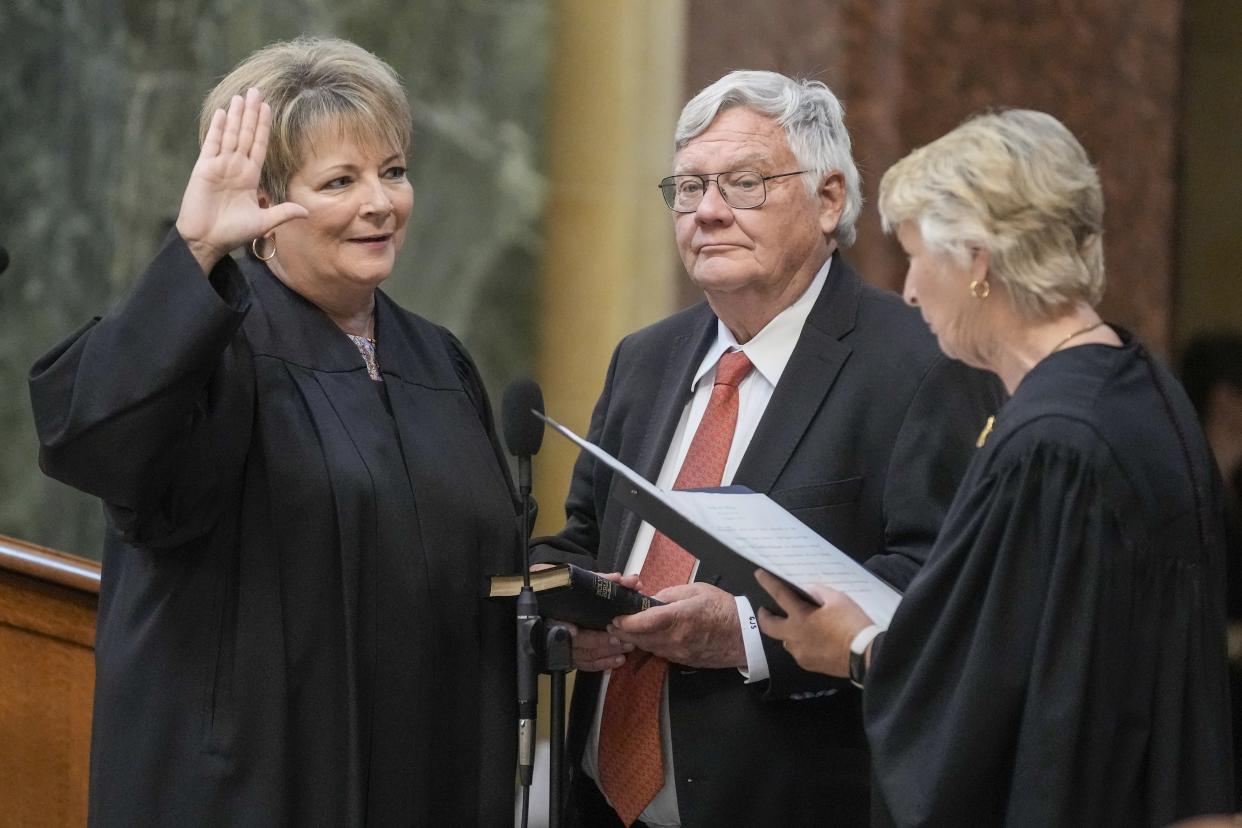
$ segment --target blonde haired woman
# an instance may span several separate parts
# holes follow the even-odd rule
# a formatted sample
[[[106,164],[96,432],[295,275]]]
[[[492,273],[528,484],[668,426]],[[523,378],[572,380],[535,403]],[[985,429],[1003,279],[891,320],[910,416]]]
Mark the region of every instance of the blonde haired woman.
[[[482,576],[513,567],[517,511],[481,382],[463,347],[446,331],[400,308],[380,290],[401,247],[414,196],[404,171],[412,121],[401,81],[383,61],[347,41],[307,39],[267,46],[243,62],[212,91],[204,106],[201,152],[187,185],[175,231],[121,304],[39,359],[31,373],[31,390],[46,473],[103,499],[108,515],[97,641],[97,677],[91,769],[91,823],[98,826],[503,825],[513,821],[513,622],[509,612],[478,600]],[[239,265],[228,253],[241,246],[252,254]]]
[[[881,183],[880,212],[910,257],[904,298],[919,308],[947,354],[997,374],[1013,396],[980,433],[978,449],[927,563],[909,587],[887,633],[882,634],[847,596],[824,588],[822,608],[804,603],[767,575],[763,581],[790,614],[786,620],[767,614],[760,623],[809,669],[853,678],[862,688],[881,820],[899,825],[1160,826],[1180,817],[1232,808],[1223,608],[1223,556],[1219,492],[1206,442],[1179,384],[1131,335],[1103,323],[1094,308],[1103,291],[1102,193],[1086,152],[1062,124],[1044,113],[1016,110],[977,117],[893,166]]]

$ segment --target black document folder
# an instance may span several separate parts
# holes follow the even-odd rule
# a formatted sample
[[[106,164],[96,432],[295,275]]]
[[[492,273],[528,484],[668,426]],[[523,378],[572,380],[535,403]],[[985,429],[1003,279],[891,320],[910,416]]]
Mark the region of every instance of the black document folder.
[[[755,607],[762,606],[780,615],[784,614],[774,600],[756,581],[754,574],[758,566],[663,501],[632,485],[627,481],[619,481],[612,492],[619,502],[699,559],[708,570],[724,579],[733,590],[741,590]],[[742,485],[715,489],[699,489],[695,491],[735,494],[754,494]],[[796,584],[772,573],[805,600],[812,603],[820,603]]]
[[[663,491],[603,450],[547,417],[540,415],[550,426],[619,474],[612,493],[621,503],[698,558],[707,572],[723,577],[731,592],[744,594],[756,605],[779,611],[778,606],[754,578],[755,569],[765,569],[811,603],[819,603],[807,591],[814,584],[826,584],[848,594],[876,623],[886,627],[900,599],[900,594],[838,548],[826,541],[765,495],[739,487],[704,490]]]

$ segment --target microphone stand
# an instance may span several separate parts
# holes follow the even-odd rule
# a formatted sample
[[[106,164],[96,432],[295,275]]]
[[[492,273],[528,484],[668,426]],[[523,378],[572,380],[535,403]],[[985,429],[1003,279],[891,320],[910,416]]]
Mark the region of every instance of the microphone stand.
[[[521,520],[520,550],[515,559],[522,567],[523,584],[516,601],[518,732],[518,772],[522,787],[520,828],[527,828],[535,751],[539,672],[548,672],[551,676],[552,709],[549,814],[551,828],[560,828],[564,769],[565,699],[565,675],[572,667],[571,634],[562,624],[544,622],[540,614],[537,595],[531,586],[530,575],[531,456],[537,452],[542,441],[543,427],[535,418],[542,418],[543,400],[538,384],[530,380],[515,380],[505,391],[503,406],[505,441],[517,461],[522,513]]]
[[[550,674],[551,697],[549,788],[549,828],[560,828],[562,820],[564,765],[566,675],[572,668],[572,638],[568,628],[560,624],[546,624],[539,612],[537,596],[530,584],[530,495],[531,487],[530,456],[518,456],[519,490],[522,500],[523,586],[517,599],[518,686],[519,692],[519,779],[523,788],[521,826],[527,828],[535,749],[539,671]]]
[[[520,541],[522,553],[519,558],[523,563],[523,585],[516,602],[517,669],[519,734],[518,755],[519,779],[522,789],[521,827],[526,828],[528,822],[530,789],[533,779],[538,691],[539,653],[537,647],[537,636],[542,625],[539,615],[537,598],[530,584],[530,560],[529,556],[530,520],[531,464],[530,455],[518,455],[519,487],[522,503],[522,530]]]
[[[563,784],[565,776],[564,755],[565,731],[565,698],[566,674],[572,668],[571,635],[567,628],[559,624],[553,624],[546,630],[545,670],[550,674],[551,686],[550,757],[549,778],[549,828],[560,828],[562,822]]]

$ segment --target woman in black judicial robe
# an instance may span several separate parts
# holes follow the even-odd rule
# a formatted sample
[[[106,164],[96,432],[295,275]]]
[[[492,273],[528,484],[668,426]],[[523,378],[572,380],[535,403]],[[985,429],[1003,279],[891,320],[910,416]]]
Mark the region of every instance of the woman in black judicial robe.
[[[514,567],[517,510],[478,373],[450,333],[400,308],[378,290],[400,248],[413,197],[403,166],[412,121],[401,82],[382,60],[345,41],[305,39],[266,47],[248,58],[211,93],[204,106],[203,149],[186,190],[175,232],[123,301],[40,359],[31,371],[31,390],[46,472],[103,499],[109,517],[98,624],[90,814],[94,826],[508,825],[512,823],[515,739],[512,612],[478,600],[484,576]],[[227,252],[249,242],[256,257],[238,265]]]
[[[914,578],[885,634],[844,594],[823,588],[817,609],[764,573],[763,581],[789,614],[785,619],[765,613],[760,626],[785,644],[803,667],[853,679],[864,688],[865,725],[873,756],[878,825],[1162,826],[1181,817],[1233,809],[1225,651],[1224,566],[1218,478],[1192,408],[1172,376],[1130,334],[1104,324],[1093,309],[1103,292],[1102,199],[1098,178],[1081,146],[1059,121],[1040,112],[1010,111],[977,117],[893,166],[881,184],[880,210],[910,258],[904,298],[920,309],[947,354],[999,374],[1012,396],[979,436],[979,447],[924,569]]]

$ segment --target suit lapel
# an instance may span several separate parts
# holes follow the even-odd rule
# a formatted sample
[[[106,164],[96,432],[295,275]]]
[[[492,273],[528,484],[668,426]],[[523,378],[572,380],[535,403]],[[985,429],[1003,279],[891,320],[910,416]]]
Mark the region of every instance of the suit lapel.
[[[693,315],[684,332],[675,338],[669,348],[663,371],[658,381],[649,419],[643,431],[644,439],[632,466],[644,478],[653,482],[658,478],[675,432],[691,394],[690,385],[696,370],[715,338],[716,330],[716,318],[704,302],[701,312]],[[640,525],[636,515],[627,509],[624,513],[618,530],[617,561],[622,564],[627,559]]]
[[[696,321],[684,332],[675,338],[669,350],[649,419],[644,431],[645,437],[634,468],[647,479],[654,482],[661,470],[672,438],[681,418],[685,406],[691,395],[691,382],[704,355],[715,339],[716,319],[704,304],[702,314],[696,314]]]
[[[834,257],[826,282],[805,324],[794,350],[734,477],[733,482],[759,492],[770,491],[819,411],[838,374],[853,350],[839,340],[854,328],[861,289],[859,277],[837,252]]]

